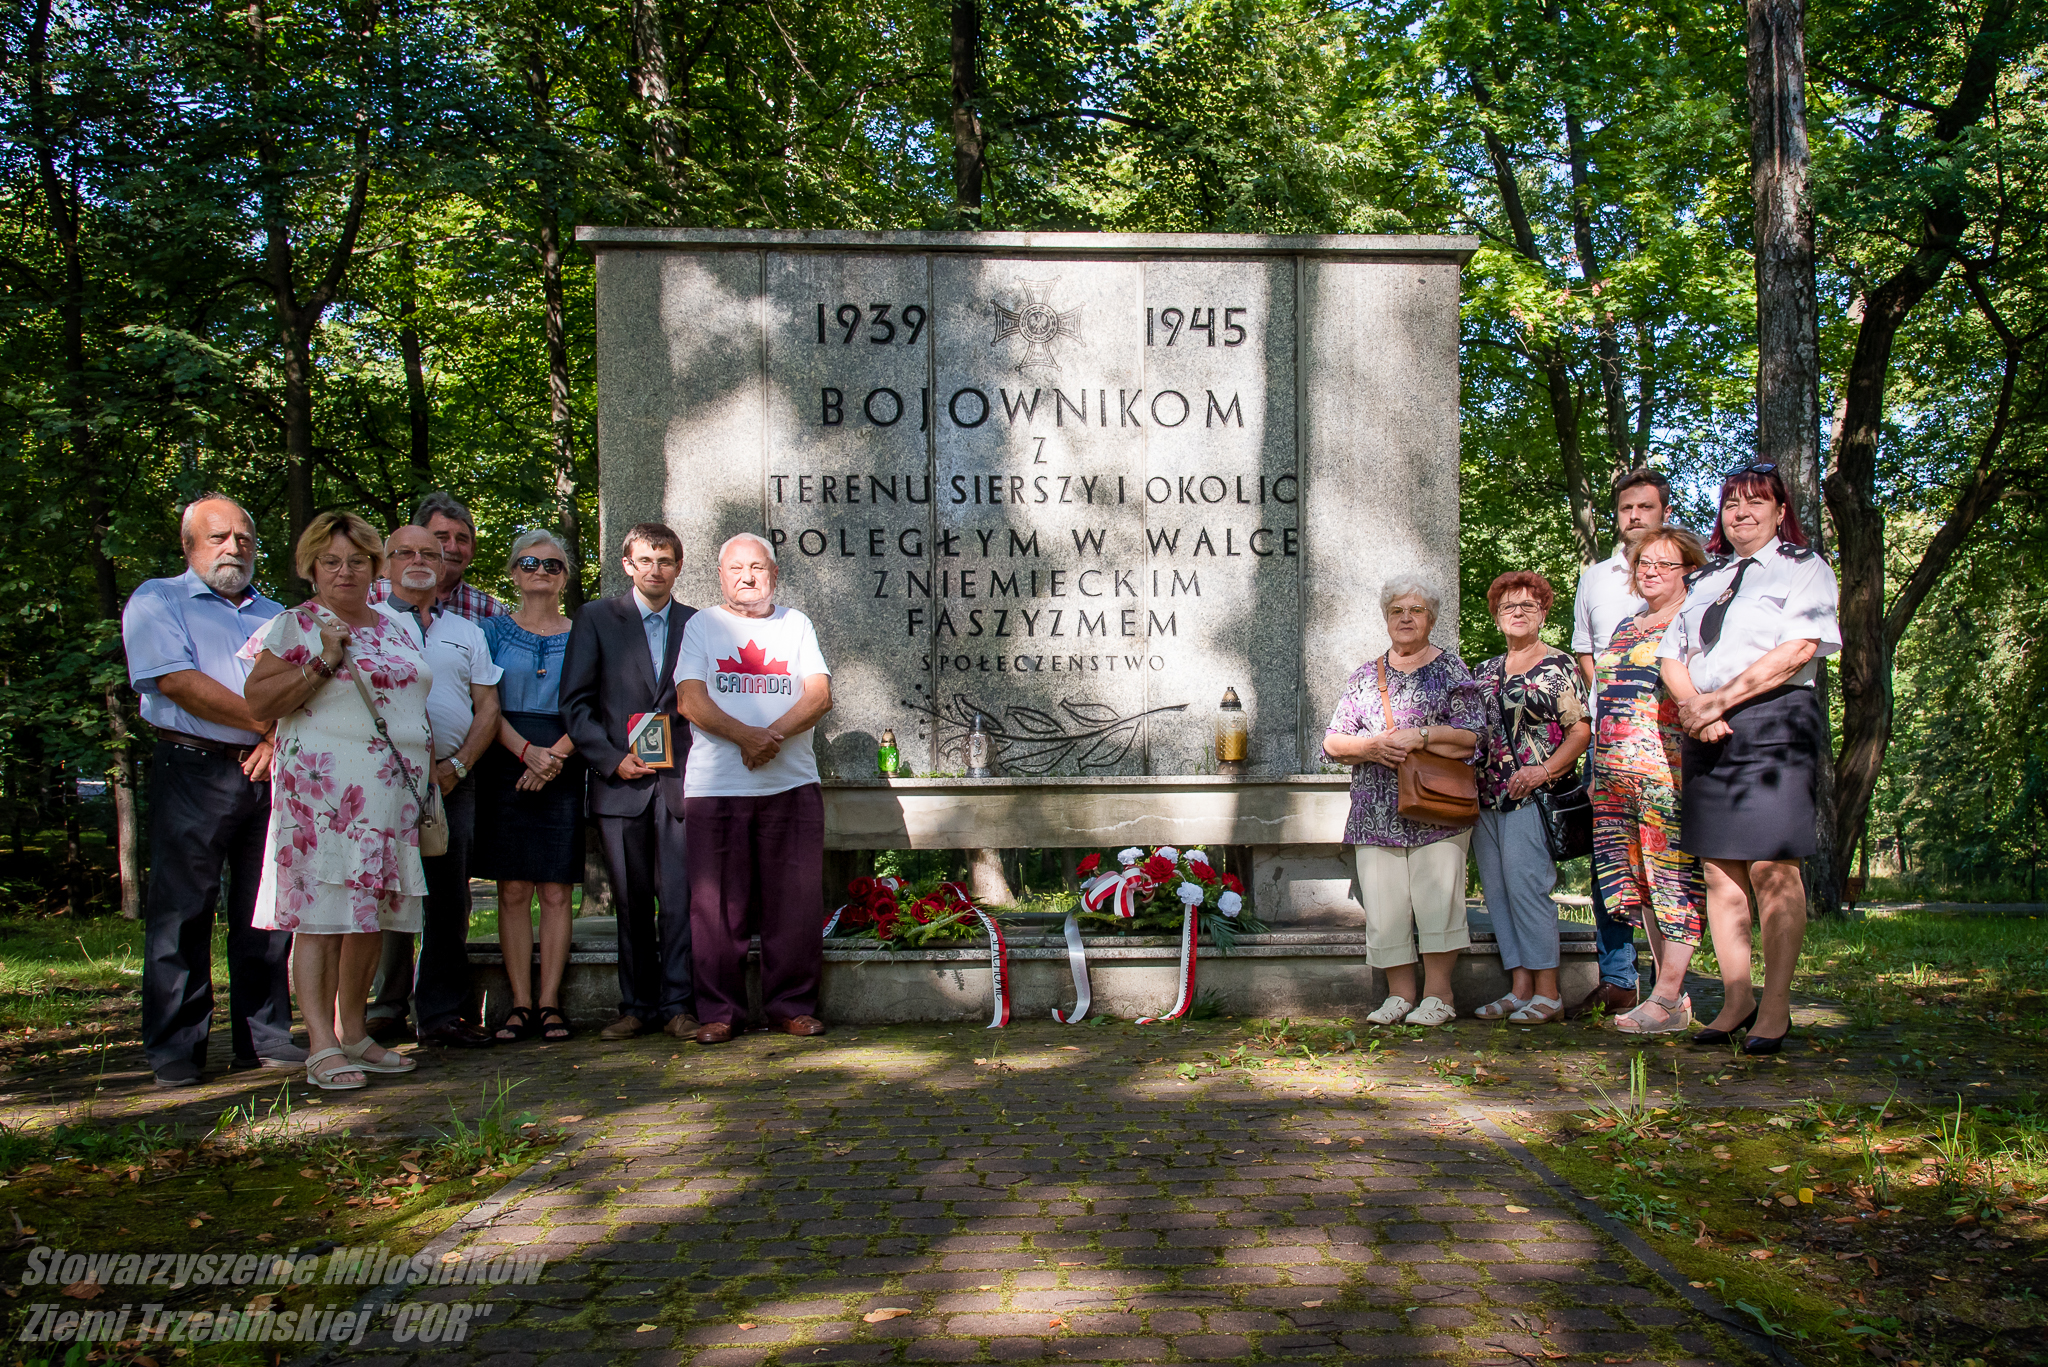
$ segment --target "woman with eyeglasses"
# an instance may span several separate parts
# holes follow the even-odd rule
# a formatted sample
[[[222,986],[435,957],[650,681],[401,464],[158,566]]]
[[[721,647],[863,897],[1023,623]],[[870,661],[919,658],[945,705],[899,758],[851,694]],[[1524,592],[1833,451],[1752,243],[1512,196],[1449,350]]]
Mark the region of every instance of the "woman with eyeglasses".
[[[516,612],[483,623],[493,659],[504,672],[499,687],[504,713],[498,741],[480,767],[472,876],[498,880],[498,940],[514,1003],[495,1035],[500,1041],[568,1040],[573,1033],[559,996],[571,945],[571,891],[585,876],[584,766],[561,722],[558,704],[563,658],[572,624],[560,609],[571,565],[559,542],[547,530],[531,530],[513,539],[506,570],[521,599]],[[532,977],[533,928],[531,906],[539,902],[540,978],[537,997]]]
[[[1682,744],[1681,844],[1706,863],[1707,911],[1724,987],[1722,1010],[1693,1042],[1717,1045],[1744,1031],[1742,1051],[1751,1055],[1777,1054],[1791,1027],[1790,989],[1806,923],[1801,859],[1816,853],[1815,779],[1825,732],[1815,686],[1820,658],[1839,650],[1838,585],[1832,569],[1810,547],[1774,465],[1745,466],[1723,480],[1717,528],[1706,549],[1715,559],[1693,577],[1688,596],[1659,644],[1663,680],[1677,702]],[[1760,1001],[1751,980],[1750,902],[1757,906],[1766,972]]]
[[[432,673],[404,626],[366,602],[385,560],[383,540],[369,523],[350,512],[328,511],[313,518],[294,549],[296,570],[314,586],[313,599],[276,617],[242,649],[256,659],[243,691],[253,717],[277,722],[271,817],[253,924],[259,929],[293,931],[292,980],[311,1046],[305,1067],[307,1082],[324,1090],[360,1090],[370,1074],[410,1073],[415,1062],[372,1041],[365,1015],[384,930],[420,932],[426,883],[417,830],[433,775],[432,738],[427,709]]]
[[[1533,800],[1539,791],[1563,792],[1577,783],[1577,763],[1591,739],[1587,686],[1572,654],[1544,642],[1539,634],[1556,595],[1545,577],[1527,570],[1500,574],[1488,589],[1488,605],[1508,645],[1505,653],[1482,662],[1474,671],[1488,722],[1479,761],[1479,818],[1471,841],[1503,967],[1510,972],[1510,993],[1476,1011],[1478,1019],[1538,1025],[1560,1019],[1564,1008],[1559,986],[1560,938],[1558,910],[1549,898],[1558,878],[1543,819]]]
[[[1681,743],[1677,701],[1664,686],[1657,650],[1686,596],[1685,575],[1708,561],[1699,539],[1689,531],[1666,525],[1628,550],[1629,585],[1646,606],[1620,622],[1595,660],[1599,708],[1592,772],[1594,823],[1593,873],[1605,905],[1616,919],[1644,926],[1656,965],[1658,991],[1615,1021],[1617,1030],[1631,1034],[1677,1033],[1691,1027],[1691,999],[1683,991],[1686,970],[1704,935],[1706,901],[1703,865],[1679,845]]]

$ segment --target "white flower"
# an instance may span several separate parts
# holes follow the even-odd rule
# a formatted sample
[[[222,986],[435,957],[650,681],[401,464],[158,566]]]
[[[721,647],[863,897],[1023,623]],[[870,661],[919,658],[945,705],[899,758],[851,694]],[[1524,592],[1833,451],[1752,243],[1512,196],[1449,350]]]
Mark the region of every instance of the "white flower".
[[[1235,917],[1240,913],[1243,903],[1242,896],[1237,892],[1226,890],[1218,898],[1218,909],[1224,916]]]
[[[1130,847],[1119,852],[1117,856],[1120,864],[1126,867],[1136,864],[1143,857],[1143,851],[1136,847]]]
[[[1199,884],[1189,881],[1184,881],[1177,887],[1177,894],[1180,900],[1185,904],[1192,907],[1202,902],[1205,894],[1203,889]]]
[[[1210,861],[1205,851],[1198,849],[1191,849],[1186,852],[1186,858],[1191,861],[1197,861],[1206,866],[1210,865]]]
[[[1173,861],[1179,859],[1179,851],[1169,845],[1157,848],[1156,855],[1169,861]]]

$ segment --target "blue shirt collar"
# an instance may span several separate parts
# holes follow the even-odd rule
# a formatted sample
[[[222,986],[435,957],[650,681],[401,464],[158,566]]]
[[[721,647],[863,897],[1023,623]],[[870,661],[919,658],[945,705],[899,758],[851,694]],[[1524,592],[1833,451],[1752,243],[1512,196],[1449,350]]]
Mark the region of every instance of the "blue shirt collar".
[[[637,588],[633,588],[629,590],[643,623],[650,617],[661,616],[665,619],[668,609],[673,603],[673,597],[659,609],[649,608]]]

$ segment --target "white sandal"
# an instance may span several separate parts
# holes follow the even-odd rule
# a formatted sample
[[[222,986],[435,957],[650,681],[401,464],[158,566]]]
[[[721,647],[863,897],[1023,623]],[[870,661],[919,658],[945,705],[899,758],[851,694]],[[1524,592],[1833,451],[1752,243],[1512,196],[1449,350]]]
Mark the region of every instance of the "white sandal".
[[[389,1074],[400,1074],[412,1072],[417,1068],[417,1060],[388,1049],[381,1050],[385,1056],[382,1060],[371,1060],[367,1053],[374,1048],[381,1048],[373,1038],[366,1035],[364,1039],[353,1044],[342,1041],[339,1047],[355,1064],[358,1069],[366,1073]]]
[[[1488,1021],[1506,1019],[1529,1004],[1529,999],[1522,999],[1509,992],[1501,998],[1478,1009],[1474,1014],[1475,1018]]]
[[[1669,1002],[1652,994],[1639,1006],[1615,1019],[1614,1026],[1618,1032],[1635,1035],[1647,1035],[1681,1033],[1690,1030],[1692,1022],[1692,1006],[1689,995],[1682,995],[1677,1002]],[[1651,1024],[1649,1016],[1643,1014],[1653,1008],[1663,1016],[1662,1024]]]
[[[1535,1024],[1548,1023],[1558,1019],[1563,1013],[1563,1004],[1560,999],[1535,995],[1521,1008],[1507,1018],[1511,1023],[1524,1024]]]
[[[1427,996],[1411,1011],[1404,1018],[1404,1023],[1414,1025],[1429,1027],[1448,1025],[1456,1019],[1455,1009],[1435,996]]]
[[[340,1091],[361,1089],[367,1086],[367,1078],[352,1082],[340,1082],[333,1080],[337,1075],[352,1071],[362,1073],[363,1069],[340,1048],[328,1048],[315,1053],[306,1060],[305,1080],[319,1089]],[[325,1075],[316,1070],[316,1065],[327,1058],[338,1058],[344,1060],[343,1065],[329,1069]]]
[[[1392,1025],[1401,1021],[1414,1007],[1404,998],[1397,995],[1390,995],[1378,1009],[1368,1015],[1366,1020],[1379,1025]]]

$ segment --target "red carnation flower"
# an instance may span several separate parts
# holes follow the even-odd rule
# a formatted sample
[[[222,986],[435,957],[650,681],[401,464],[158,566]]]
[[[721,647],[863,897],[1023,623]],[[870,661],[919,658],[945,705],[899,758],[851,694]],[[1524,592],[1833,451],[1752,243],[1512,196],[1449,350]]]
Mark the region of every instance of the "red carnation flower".
[[[1076,869],[1077,876],[1087,877],[1095,874],[1101,863],[1101,853],[1090,853],[1079,862]]]
[[[1189,860],[1188,865],[1191,874],[1196,881],[1203,884],[1212,884],[1218,881],[1219,875],[1215,869],[1204,861],[1196,860]]]
[[[1155,854],[1143,862],[1139,867],[1141,872],[1155,884],[1162,883],[1176,875],[1175,863]]]
[[[1226,872],[1220,875],[1221,881],[1226,890],[1242,895],[1244,890],[1241,880],[1234,874]]]

